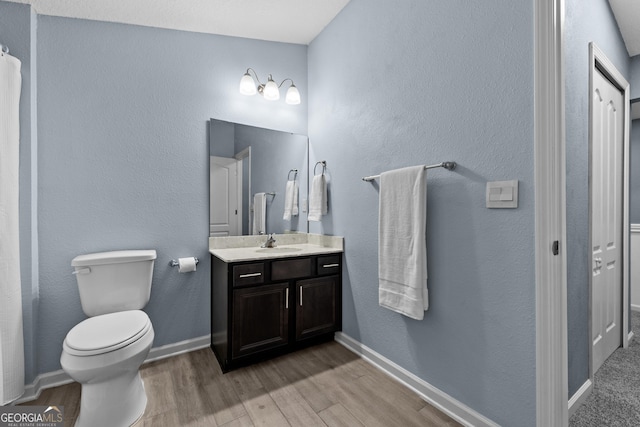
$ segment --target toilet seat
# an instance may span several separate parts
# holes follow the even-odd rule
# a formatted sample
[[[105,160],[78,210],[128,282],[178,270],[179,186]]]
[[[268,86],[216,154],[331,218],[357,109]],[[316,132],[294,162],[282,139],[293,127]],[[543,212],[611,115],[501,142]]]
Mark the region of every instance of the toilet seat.
[[[111,352],[125,347],[138,340],[147,333],[152,327],[150,320],[146,313],[140,310],[130,310],[91,317],[83,321],[70,330],[65,339],[63,345],[64,350],[70,355],[83,356],[92,356]]]

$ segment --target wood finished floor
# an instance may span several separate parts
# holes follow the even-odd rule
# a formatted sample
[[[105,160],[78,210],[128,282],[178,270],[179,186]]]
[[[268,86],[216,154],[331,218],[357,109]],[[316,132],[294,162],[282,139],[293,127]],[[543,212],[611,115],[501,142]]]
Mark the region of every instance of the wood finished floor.
[[[137,427],[217,426],[222,427],[262,426],[266,427],[301,426],[343,426],[347,427],[368,426],[461,426],[423,400],[416,394],[380,371],[336,342],[329,342],[261,363],[223,374],[211,350],[204,349],[143,365],[141,372],[148,398],[147,408]],[[43,391],[38,399],[24,405],[64,405],[65,426],[73,426],[79,411],[80,386],[77,382]]]

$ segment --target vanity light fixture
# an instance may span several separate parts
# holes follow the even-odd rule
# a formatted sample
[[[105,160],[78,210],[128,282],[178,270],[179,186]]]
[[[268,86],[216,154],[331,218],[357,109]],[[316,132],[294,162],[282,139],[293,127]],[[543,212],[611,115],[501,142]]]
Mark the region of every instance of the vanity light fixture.
[[[280,96],[279,88],[287,81],[292,82],[286,93],[285,102],[288,104],[295,105],[300,104],[301,101],[300,94],[292,79],[288,78],[284,79],[279,85],[274,81],[271,74],[268,75],[268,79],[266,84],[261,83],[256,72],[252,68],[248,68],[241,80],[239,88],[240,93],[244,95],[251,96],[260,93],[265,99],[273,101],[278,100]],[[253,71],[253,76],[249,73]]]

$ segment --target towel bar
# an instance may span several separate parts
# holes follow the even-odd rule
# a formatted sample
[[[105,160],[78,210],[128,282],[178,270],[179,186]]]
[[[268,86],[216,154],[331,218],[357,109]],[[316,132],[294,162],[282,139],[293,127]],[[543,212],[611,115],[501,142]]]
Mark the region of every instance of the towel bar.
[[[314,177],[316,174],[316,168],[318,164],[322,165],[322,172],[323,176],[326,170],[326,163],[328,163],[325,160],[316,162],[314,168]]]
[[[446,169],[449,170],[454,170],[456,167],[456,162],[447,161],[438,164],[430,165],[426,165],[425,164],[424,169],[429,169],[441,167]],[[363,177],[362,180],[365,181],[372,181],[380,177],[382,175],[373,175],[371,176]]]

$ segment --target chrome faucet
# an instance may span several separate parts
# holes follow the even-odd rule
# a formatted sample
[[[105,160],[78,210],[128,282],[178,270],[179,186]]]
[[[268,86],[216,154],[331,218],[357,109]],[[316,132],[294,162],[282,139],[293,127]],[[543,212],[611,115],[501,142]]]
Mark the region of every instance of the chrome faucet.
[[[267,240],[261,247],[264,248],[273,248],[277,245],[273,244],[276,242],[276,239],[274,239],[273,234],[269,234]]]

